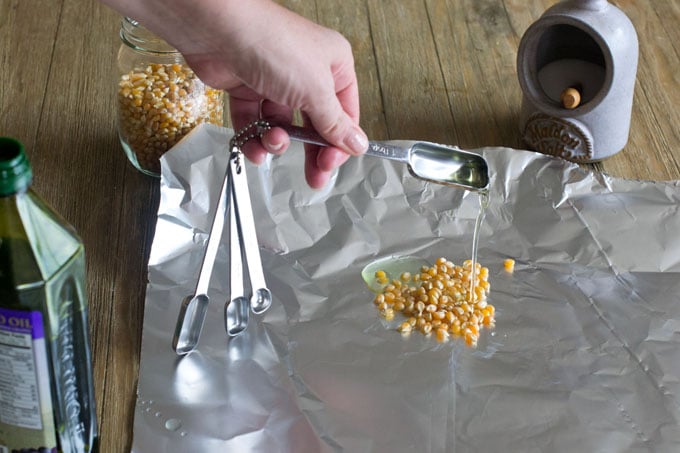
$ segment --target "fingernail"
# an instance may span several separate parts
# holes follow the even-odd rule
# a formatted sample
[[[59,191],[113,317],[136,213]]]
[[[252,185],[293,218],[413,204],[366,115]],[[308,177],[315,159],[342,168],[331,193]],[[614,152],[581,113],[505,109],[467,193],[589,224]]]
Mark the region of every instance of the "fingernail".
[[[345,143],[347,147],[351,150],[353,154],[357,155],[364,154],[369,146],[368,139],[364,133],[359,129],[355,129],[354,133],[347,137]]]
[[[275,153],[279,151],[283,148],[284,144],[285,143],[279,142],[281,143],[269,143],[268,146],[269,151]]]

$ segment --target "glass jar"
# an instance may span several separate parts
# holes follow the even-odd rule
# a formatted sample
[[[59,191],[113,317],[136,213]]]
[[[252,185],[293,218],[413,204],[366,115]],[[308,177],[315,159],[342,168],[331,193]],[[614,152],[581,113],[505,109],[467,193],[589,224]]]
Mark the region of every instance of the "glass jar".
[[[117,55],[118,73],[116,88],[119,138],[127,156],[134,166],[145,174],[156,176],[160,174],[160,157],[196,126],[205,122],[223,126],[224,122],[224,91],[211,88],[199,80],[178,51],[130,18],[124,18],[121,23],[120,36],[122,42]]]

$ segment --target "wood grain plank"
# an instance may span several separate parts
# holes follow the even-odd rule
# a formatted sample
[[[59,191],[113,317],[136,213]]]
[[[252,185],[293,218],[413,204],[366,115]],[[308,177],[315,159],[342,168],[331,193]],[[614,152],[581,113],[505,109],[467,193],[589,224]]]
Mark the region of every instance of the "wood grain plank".
[[[446,81],[448,96],[459,137],[458,144],[464,147],[501,146],[517,147],[521,145],[518,126],[521,95],[515,71],[515,53],[519,39],[516,35],[502,4],[494,0],[462,1],[431,0],[427,2],[443,75]]]
[[[538,20],[547,9],[558,2],[557,0],[503,0],[500,2],[505,10],[514,34],[521,38],[531,24]]]
[[[446,93],[447,87],[442,74],[431,28],[424,1],[368,0],[368,6],[376,59],[379,69],[379,80],[389,138],[420,139],[443,143],[457,143],[458,138]]]
[[[34,156],[35,140],[39,128],[40,114],[45,94],[45,88],[53,52],[53,48],[63,4],[63,0],[39,0],[28,2],[17,0],[0,0],[0,135],[13,137],[23,142],[30,160]]]
[[[118,16],[100,3],[65,0],[54,48],[54,56],[49,75],[39,134],[35,147],[41,152],[35,162],[37,181],[46,196],[76,228],[82,236],[86,248],[95,387],[103,451],[129,451],[131,444],[133,409],[136,389],[148,249],[151,242],[150,228],[155,222],[157,181],[140,174],[128,163],[117,138],[113,90],[116,76],[115,54],[118,44]],[[42,184],[38,175],[51,174]]]

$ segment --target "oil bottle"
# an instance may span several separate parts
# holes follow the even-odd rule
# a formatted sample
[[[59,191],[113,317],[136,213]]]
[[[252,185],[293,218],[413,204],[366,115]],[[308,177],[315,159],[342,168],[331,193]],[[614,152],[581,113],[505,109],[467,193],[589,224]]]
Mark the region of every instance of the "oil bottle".
[[[84,250],[82,242],[73,229],[31,189],[32,171],[22,144],[12,138],[0,137],[0,453],[29,452],[61,453],[92,452],[98,450],[98,441],[88,332]]]

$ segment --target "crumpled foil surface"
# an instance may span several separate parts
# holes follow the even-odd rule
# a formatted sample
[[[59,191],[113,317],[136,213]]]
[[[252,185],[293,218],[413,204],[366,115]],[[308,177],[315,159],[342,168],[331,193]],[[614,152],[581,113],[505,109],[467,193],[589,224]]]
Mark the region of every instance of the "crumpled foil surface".
[[[351,158],[323,191],[310,190],[302,177],[303,147],[296,143],[282,156],[247,168],[265,274],[274,299],[268,312],[251,318],[245,335],[228,340],[222,314],[228,294],[227,233],[222,240],[212,280],[209,311],[197,351],[180,359],[170,347],[181,300],[193,291],[227,160],[228,129],[201,125],[165,156],[162,162],[161,201],[149,265],[133,452],[680,452],[680,183],[621,180],[582,170],[574,164],[532,152],[501,148],[478,149],[489,162],[491,177],[490,203],[481,231],[479,261],[490,269],[490,301],[496,308],[496,327],[483,330],[477,349],[466,347],[460,339],[443,344],[415,332],[405,339],[395,329],[400,319],[388,322],[380,318],[360,274],[363,266],[386,256],[417,255],[432,262],[441,255],[459,264],[470,257],[473,228],[478,209],[478,195],[414,179],[403,165],[371,157]],[[503,271],[504,258],[517,260],[513,274]]]

